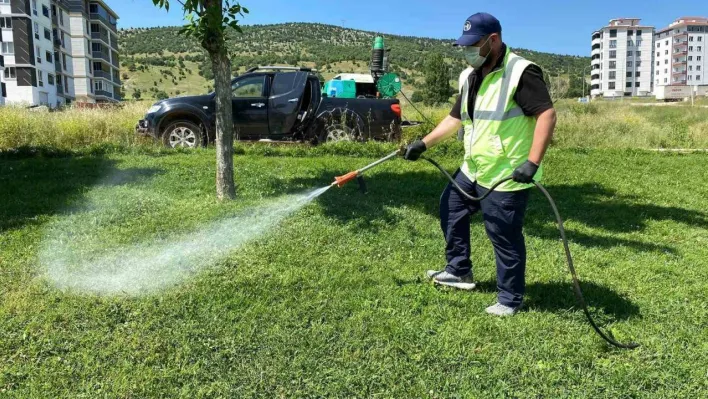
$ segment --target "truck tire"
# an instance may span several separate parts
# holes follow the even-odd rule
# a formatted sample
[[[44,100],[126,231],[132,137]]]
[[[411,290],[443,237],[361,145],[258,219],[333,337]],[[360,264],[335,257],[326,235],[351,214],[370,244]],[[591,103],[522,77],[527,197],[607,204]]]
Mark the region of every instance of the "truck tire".
[[[359,115],[348,109],[335,109],[324,113],[318,118],[317,125],[318,127],[317,142],[321,143],[347,141],[363,141],[364,127],[363,121]]]
[[[205,143],[204,134],[201,128],[193,122],[185,120],[179,120],[169,123],[162,133],[162,140],[164,145],[169,148],[196,148],[203,147]]]

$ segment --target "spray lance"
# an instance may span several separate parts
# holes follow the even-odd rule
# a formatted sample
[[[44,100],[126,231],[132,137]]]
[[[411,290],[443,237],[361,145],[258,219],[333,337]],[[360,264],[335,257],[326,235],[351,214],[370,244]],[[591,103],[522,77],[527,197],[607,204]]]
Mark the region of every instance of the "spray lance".
[[[608,343],[617,347],[627,349],[634,349],[640,346],[636,343],[621,343],[615,340],[611,333],[602,331],[591,316],[581,289],[579,281],[573,262],[565,232],[562,219],[555,202],[546,189],[539,183],[534,181],[533,184],[541,191],[548,201],[555,216],[565,252],[568,268],[573,281],[574,292],[577,302],[582,309],[588,321],[597,334]],[[365,193],[365,188],[362,174],[366,171],[394,158],[405,155],[405,147],[402,148],[364,167],[341,176],[337,176],[330,187],[335,186],[342,187],[347,183],[356,179],[359,181],[360,187]],[[454,179],[439,163],[432,159],[421,155],[420,159],[426,160],[438,169],[460,194],[473,201],[482,201],[496,189],[501,184],[512,179],[511,177],[504,178],[492,185],[488,191],[480,197],[474,197],[463,190]]]

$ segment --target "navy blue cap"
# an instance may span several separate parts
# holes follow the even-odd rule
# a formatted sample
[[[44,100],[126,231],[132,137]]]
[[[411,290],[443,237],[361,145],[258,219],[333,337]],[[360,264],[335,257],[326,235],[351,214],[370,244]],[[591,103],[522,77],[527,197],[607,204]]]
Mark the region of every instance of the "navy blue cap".
[[[485,36],[492,33],[500,33],[502,32],[500,21],[490,14],[486,13],[477,13],[466,19],[462,36],[453,44],[456,46],[470,46],[476,43]]]

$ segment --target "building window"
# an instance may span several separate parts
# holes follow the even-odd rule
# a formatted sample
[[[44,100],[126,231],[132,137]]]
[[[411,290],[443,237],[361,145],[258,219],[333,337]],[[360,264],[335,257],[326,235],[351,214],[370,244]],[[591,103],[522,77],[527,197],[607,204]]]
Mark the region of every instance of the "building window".
[[[613,90],[615,89],[615,82],[609,82],[608,85],[608,89]]]
[[[694,50],[693,46],[689,46],[689,51],[693,51]]]
[[[637,57],[641,57],[641,51],[635,51],[635,56]]]
[[[696,75],[696,80],[701,80],[701,76],[700,75]]]
[[[664,78],[664,83],[667,83],[668,81],[668,79],[666,78]]]
[[[48,63],[52,63],[52,54],[48,51],[46,51],[45,56],[46,59]]]
[[[626,77],[628,78],[632,78],[633,73],[631,71],[627,71],[629,72],[626,72]]]
[[[59,17],[60,25],[64,26],[63,10],[60,9],[59,12]]]
[[[4,69],[4,71],[3,75],[5,80],[12,80],[16,79],[16,68],[14,67],[8,67]]]
[[[692,42],[694,41],[694,36],[689,36],[689,41]]]
[[[638,37],[642,35],[642,30],[637,30],[636,32],[636,36],[638,36]]]
[[[632,86],[632,82],[626,82],[626,88],[631,88]]]
[[[669,46],[669,40],[666,40],[665,43],[666,46]]]
[[[688,75],[688,80],[691,81],[692,79],[692,75]]]
[[[660,56],[660,52],[657,51],[656,54],[657,58],[658,57]]]
[[[702,47],[701,46],[697,46],[697,51],[700,52],[702,51]]]
[[[46,5],[42,5],[42,12],[45,17],[49,18],[50,16],[49,9]]]
[[[2,42],[1,44],[0,42],[0,47],[2,54],[6,55],[10,55],[14,54],[14,43],[12,42]]]
[[[609,58],[611,59],[615,59],[616,57],[616,50],[611,50],[609,53]]]
[[[609,64],[609,69],[615,69],[616,67],[616,61],[610,61]]]
[[[630,57],[632,56],[633,52],[630,50],[627,51],[627,56]]]
[[[689,66],[688,69],[689,71],[693,71],[693,66]]]
[[[98,33],[100,32],[100,28],[98,24],[94,23],[92,23],[91,26],[91,32],[94,33]]]
[[[668,55],[668,50],[665,50],[665,55]]]
[[[640,82],[635,82],[635,87],[638,87],[636,88],[640,87]]]
[[[61,32],[61,45],[64,49],[65,47],[65,34],[62,30]]]
[[[0,17],[0,28],[7,29],[12,29],[12,21],[11,17]]]
[[[666,59],[665,62],[665,64],[668,64],[668,59]]]
[[[62,58],[63,70],[66,70],[67,62],[66,58],[66,54],[62,53]]]
[[[616,48],[617,46],[617,41],[615,40],[610,40],[609,47],[612,48]]]
[[[698,37],[697,41],[701,42],[702,40],[702,36],[698,36]]]
[[[658,76],[660,73],[661,72],[657,70],[655,74]],[[658,80],[657,83],[658,85]]]
[[[688,56],[688,61],[692,61],[693,59],[693,57],[692,56]]]
[[[90,13],[98,13],[98,8],[97,4],[95,4],[91,3],[89,7]]]
[[[640,71],[637,71],[635,74],[635,78],[640,78],[641,74],[640,76]]]
[[[613,38],[617,37],[617,30],[615,29],[611,29],[610,32],[610,37]]]
[[[66,76],[64,76],[64,84],[65,82],[64,86],[67,91],[68,91],[69,86],[68,81],[68,77]]]
[[[51,41],[51,31],[49,29],[45,28],[44,31],[44,36],[47,40]]]
[[[637,39],[635,43],[635,44],[637,47],[641,47],[642,43],[642,40],[641,39]]]
[[[668,73],[668,69],[664,69],[664,73],[667,74]]]
[[[39,15],[38,14],[37,7],[37,2],[36,0],[32,0],[32,11],[35,16]]]
[[[700,66],[696,66],[696,71],[700,71],[701,70],[701,66],[699,65]]]
[[[702,56],[697,56],[697,61],[701,61],[702,60]]]
[[[633,61],[629,60],[631,61],[627,61],[627,67],[629,68],[633,67]]]
[[[53,86],[55,82],[54,81],[54,75],[50,74],[48,74],[48,78],[47,81],[49,85]]]
[[[34,36],[36,40],[39,40],[40,38],[39,28],[39,24],[36,22],[33,23],[34,29]]]
[[[92,43],[92,51],[100,52],[102,49],[101,44],[99,43]]]
[[[658,42],[657,41],[656,46],[657,49],[660,48],[660,42]]]
[[[609,79],[613,79],[612,80],[616,79],[616,71],[610,71],[609,74]]]
[[[634,30],[628,30],[627,33],[628,36],[632,36],[634,32],[632,31]]]
[[[660,61],[656,61],[656,66],[660,66]]]
[[[41,52],[40,48],[39,46],[35,46],[35,52],[36,62],[38,63],[42,63]]]
[[[633,44],[632,40],[627,40],[627,46],[629,47],[633,46]]]
[[[38,81],[38,85],[39,87],[43,87],[44,86],[43,77],[43,71],[39,70],[37,70]]]

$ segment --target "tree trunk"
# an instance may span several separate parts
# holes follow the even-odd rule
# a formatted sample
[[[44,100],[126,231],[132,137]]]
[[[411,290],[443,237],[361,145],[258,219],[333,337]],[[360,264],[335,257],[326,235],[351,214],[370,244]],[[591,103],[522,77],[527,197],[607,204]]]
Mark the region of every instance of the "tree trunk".
[[[235,188],[233,168],[233,140],[234,136],[231,83],[231,64],[223,41],[217,41],[212,43],[207,49],[211,60],[215,82],[216,104],[215,112],[216,116],[216,188],[218,200],[235,199]]]

